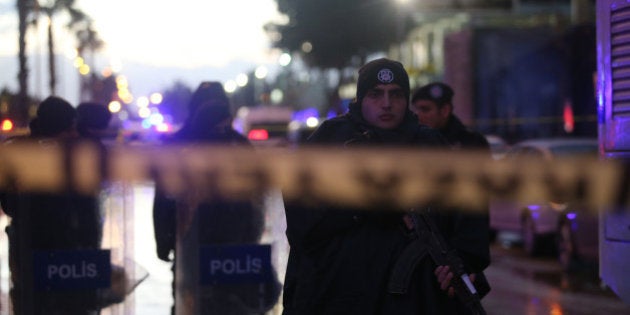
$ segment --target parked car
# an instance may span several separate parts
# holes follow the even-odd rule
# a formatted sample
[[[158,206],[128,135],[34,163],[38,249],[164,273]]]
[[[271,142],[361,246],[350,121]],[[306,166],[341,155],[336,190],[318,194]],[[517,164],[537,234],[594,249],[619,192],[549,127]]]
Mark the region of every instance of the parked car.
[[[496,199],[490,201],[490,227],[494,232],[503,231],[517,232],[522,241],[523,247],[528,254],[533,256],[543,252],[557,249],[566,257],[562,258],[568,265],[578,252],[575,246],[579,243],[572,227],[583,226],[580,220],[589,218],[580,214],[587,212],[568,203],[560,203],[551,201],[533,204],[525,204],[510,200]],[[549,161],[559,158],[587,155],[596,158],[598,151],[598,140],[594,138],[548,138],[544,139],[528,140],[514,144],[506,154],[504,159],[515,160],[520,158],[541,159]],[[597,220],[591,225],[597,228]],[[597,230],[592,238],[597,239]]]
[[[236,116],[233,122],[233,127],[247,138],[254,146],[284,146],[288,144],[288,128],[289,124],[292,120],[293,112],[291,108],[283,106],[265,105],[250,107],[242,107],[237,111]]]

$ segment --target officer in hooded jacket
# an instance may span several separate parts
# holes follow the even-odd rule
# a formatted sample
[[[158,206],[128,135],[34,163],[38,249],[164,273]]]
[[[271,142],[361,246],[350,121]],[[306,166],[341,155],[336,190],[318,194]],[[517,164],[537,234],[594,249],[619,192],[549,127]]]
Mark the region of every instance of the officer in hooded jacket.
[[[460,303],[448,295],[448,282],[438,282],[435,273],[436,267],[428,258],[420,261],[413,276],[408,294],[390,294],[387,286],[394,265],[405,247],[411,243],[403,209],[392,209],[392,205],[382,204],[374,205],[374,210],[342,208],[331,204],[313,204],[296,201],[285,201],[287,236],[290,248],[284,284],[283,303],[285,315],[298,314],[463,314]],[[357,146],[412,146],[422,148],[444,148],[448,145],[436,130],[418,124],[417,119],[409,109],[409,78],[401,63],[387,59],[378,59],[365,64],[359,71],[356,99],[350,104],[348,113],[325,121],[308,139],[307,144],[326,145],[347,149]],[[474,221],[471,226],[456,215],[435,212],[433,216],[444,236],[463,258],[467,272],[481,272],[489,263],[488,243],[468,243],[466,233],[475,233]]]
[[[250,146],[248,140],[233,130],[227,122],[231,122],[231,116],[229,108],[229,101],[221,83],[213,81],[203,81],[193,94],[188,106],[189,114],[181,129],[168,138],[164,139],[164,143],[173,145],[180,144],[202,143],[211,144],[234,144]],[[157,186],[154,199],[153,218],[155,236],[158,258],[164,261],[171,261],[175,249],[176,223],[176,200],[166,194]]]
[[[153,211],[154,227],[158,258],[165,261],[173,261],[174,276],[173,283],[173,297],[192,295],[199,280],[199,268],[185,268],[198,265],[199,261],[197,255],[201,245],[232,245],[257,244],[260,240],[264,227],[264,210],[259,196],[252,196],[248,199],[240,200],[233,200],[219,196],[213,196],[195,204],[186,199],[168,195],[157,183]],[[229,101],[220,82],[202,82],[194,94],[189,105],[190,115],[180,130],[164,142],[174,145],[199,146],[205,145],[232,146],[252,149],[253,155],[253,147],[246,138],[231,127],[232,119],[229,107]],[[277,280],[266,285],[264,294],[259,294],[260,286],[247,284],[206,286],[201,287],[196,297],[199,301],[191,302],[184,298],[175,304],[183,309],[172,308],[172,313],[186,313],[190,309],[199,314],[230,314],[234,315],[258,313],[262,313],[275,305],[280,293],[280,286]],[[193,213],[191,218],[183,219],[178,211]],[[208,187],[198,187],[202,190]],[[175,290],[181,291],[176,294]]]

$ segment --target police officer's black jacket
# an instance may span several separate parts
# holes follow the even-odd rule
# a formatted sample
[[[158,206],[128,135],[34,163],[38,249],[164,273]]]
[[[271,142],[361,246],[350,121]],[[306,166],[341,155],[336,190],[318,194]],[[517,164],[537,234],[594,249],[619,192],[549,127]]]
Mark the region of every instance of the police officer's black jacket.
[[[424,259],[418,267],[408,294],[395,296],[387,292],[387,283],[393,265],[401,252],[410,242],[402,220],[404,213],[390,207],[378,207],[377,211],[341,208],[330,205],[310,205],[286,202],[285,206],[287,221],[287,236],[290,246],[290,252],[285,279],[283,303],[285,315],[296,314],[458,314],[457,303],[440,290],[433,272],[435,267],[429,259]],[[409,112],[400,128],[388,131],[372,127],[363,120],[357,104],[352,103],[348,114],[325,121],[308,140],[308,144],[325,144],[347,148],[353,145],[403,145],[425,147],[444,147],[446,143],[436,130],[419,125],[416,118]],[[436,220],[444,235],[461,253],[469,272],[482,271],[489,263],[488,244],[467,244],[468,233],[475,233],[475,222],[466,222],[454,215],[438,215]]]
[[[482,134],[469,129],[460,121],[458,117],[454,115],[450,115],[445,127],[439,130],[452,147],[464,149],[479,149],[490,153],[490,149],[488,141]]]
[[[34,290],[33,285],[26,282],[38,276],[32,270],[36,261],[34,254],[60,251],[98,250],[101,244],[103,219],[99,205],[98,195],[78,193],[69,182],[58,192],[21,191],[16,185],[5,191],[0,191],[0,207],[11,219],[11,223],[6,228],[9,244],[9,267],[13,284],[11,291],[12,302],[15,314],[26,313],[25,309],[32,309],[32,314],[87,314],[87,310],[94,310],[98,305],[97,292],[91,289],[73,290]],[[66,159],[60,167],[70,179],[72,175],[70,156],[74,140],[37,138],[31,135],[12,139],[2,144],[8,146],[16,143],[31,144],[45,149],[49,147],[60,147],[64,149],[64,154],[68,154]]]

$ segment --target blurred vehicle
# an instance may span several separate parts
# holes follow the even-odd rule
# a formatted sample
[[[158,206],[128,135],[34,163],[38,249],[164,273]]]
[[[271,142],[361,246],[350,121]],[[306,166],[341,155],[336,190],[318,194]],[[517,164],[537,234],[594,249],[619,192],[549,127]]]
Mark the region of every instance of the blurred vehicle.
[[[289,124],[292,120],[293,110],[287,107],[268,105],[261,105],[254,107],[242,107],[238,110],[233,123],[233,128],[248,138],[253,145],[262,146],[285,146],[288,142],[288,128]]]
[[[303,122],[303,121],[294,120],[289,124],[288,135],[289,140],[294,146],[298,146],[305,142],[312,133],[316,130],[319,125],[320,121],[314,117],[310,117],[307,121]]]
[[[487,134],[489,135],[484,135],[490,146],[492,158],[496,160],[503,158],[510,147],[506,141],[501,137],[497,135]]]
[[[518,232],[526,253],[533,256],[541,253],[545,250],[555,250],[558,244],[562,249],[563,255],[568,255],[572,257],[577,253],[575,246],[577,242],[573,229],[568,229],[579,225],[577,220],[583,219],[580,214],[586,212],[567,203],[559,203],[550,201],[538,204],[524,204],[516,201],[495,199],[490,202],[489,214],[490,218],[490,227],[494,232],[501,231],[507,231]],[[504,159],[516,160],[524,158],[550,161],[554,159],[586,155],[596,158],[598,153],[598,140],[594,138],[549,138],[545,139],[528,140],[514,144],[506,154]],[[566,239],[557,243],[559,227]],[[590,223],[597,228],[597,221]],[[593,238],[597,239],[596,232]]]

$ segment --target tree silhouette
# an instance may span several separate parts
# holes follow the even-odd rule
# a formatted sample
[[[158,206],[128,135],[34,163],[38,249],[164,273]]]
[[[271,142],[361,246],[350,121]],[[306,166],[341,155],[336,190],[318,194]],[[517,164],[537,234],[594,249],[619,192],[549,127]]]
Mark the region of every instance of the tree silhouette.
[[[93,28],[93,20],[85,15],[81,12],[74,12],[76,15],[71,14],[71,21],[68,25],[74,33],[77,41],[77,56],[83,58],[85,64],[92,67],[96,66],[94,54],[104,46],[104,42]],[[102,98],[97,91],[101,84],[97,83],[99,79],[93,72],[90,77],[81,76],[80,81],[80,90],[81,100],[96,101],[106,104],[111,100],[111,95],[106,98]]]
[[[74,24],[79,23],[88,18],[84,13],[75,7],[75,0],[54,0],[48,5],[39,5],[37,9],[45,14],[50,19],[47,28],[48,48],[49,70],[49,84],[51,95],[56,95],[56,70],[54,56],[54,43],[53,26],[54,16],[64,11],[70,14],[71,19],[67,26],[68,28],[72,28]]]
[[[19,90],[17,95],[16,106],[17,107],[15,120],[18,125],[22,126],[26,125],[28,118],[28,108],[29,104],[28,89],[28,76],[29,72],[27,64],[26,47],[26,34],[28,25],[33,23],[32,17],[36,4],[35,0],[17,0],[16,4],[18,11],[18,31],[19,35],[18,40],[18,50],[19,68],[17,77],[18,77]]]
[[[72,20],[68,23],[68,27],[73,30],[77,41],[77,51],[79,56],[84,56],[86,50],[92,55],[103,47],[104,43],[95,30],[93,26],[93,20],[81,11],[71,10],[69,12]]]
[[[391,44],[398,41],[408,24],[395,0],[322,0],[318,1],[302,0],[277,0],[278,10],[289,18],[288,24],[269,23],[264,27],[277,48],[281,48],[289,51],[302,53],[304,61],[310,66],[325,69],[330,68],[341,69],[349,65],[355,65],[363,63],[367,54],[384,50]],[[306,43],[310,43],[310,47],[302,47]]]

